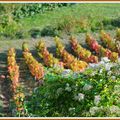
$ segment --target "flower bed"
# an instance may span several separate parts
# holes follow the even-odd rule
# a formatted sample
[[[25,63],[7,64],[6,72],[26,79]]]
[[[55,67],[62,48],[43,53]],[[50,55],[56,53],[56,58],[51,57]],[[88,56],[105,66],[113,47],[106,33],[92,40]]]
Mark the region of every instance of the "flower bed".
[[[41,40],[41,42],[40,40],[36,46],[38,53],[39,56],[43,58],[45,65],[49,67],[54,67],[55,65],[58,66],[63,67],[63,63],[61,62],[51,54],[49,52],[47,49],[43,40]]]
[[[88,63],[97,63],[98,61],[98,57],[93,55],[92,54],[90,51],[84,48],[80,45],[76,39],[77,38],[71,37],[70,40],[71,46],[73,50],[80,59]]]
[[[66,51],[64,46],[63,45],[60,41],[58,37],[55,38],[55,39],[57,50],[56,51],[58,56],[60,56],[65,64],[66,67],[73,70],[74,71],[79,71],[77,72],[84,71],[85,69],[88,65],[86,62],[78,60],[72,55]]]
[[[118,59],[118,53],[110,51],[110,50],[106,48],[106,49],[99,44],[98,43],[97,41],[88,34],[86,36],[86,42],[89,47],[96,52],[97,55],[98,53],[99,57],[107,57],[112,61],[116,62]]]
[[[108,34],[104,32],[106,31],[101,31],[101,40],[104,44],[106,47],[115,52],[118,52],[120,55],[120,52],[117,46],[116,40],[115,39],[111,39],[113,38]],[[118,39],[118,34],[117,37]]]
[[[12,94],[12,98],[15,106],[15,110],[19,115],[24,114],[24,109],[23,104],[25,95],[24,97],[24,93],[19,90],[20,89],[19,76],[19,67],[16,62],[15,57],[16,55],[15,50],[14,48],[10,48],[8,51],[7,64],[8,62],[8,69],[9,77],[11,81]]]

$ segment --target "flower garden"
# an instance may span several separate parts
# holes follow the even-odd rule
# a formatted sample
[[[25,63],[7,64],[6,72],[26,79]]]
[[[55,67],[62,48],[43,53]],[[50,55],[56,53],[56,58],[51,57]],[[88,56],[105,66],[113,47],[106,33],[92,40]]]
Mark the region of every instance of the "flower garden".
[[[18,63],[16,56],[17,52],[14,48],[10,48],[7,52],[7,75],[5,76],[1,74],[0,78],[8,82],[11,95],[9,103],[11,116],[28,117],[120,117],[120,50],[119,46],[120,42],[120,29],[117,29],[116,35],[113,39],[109,34],[102,30],[100,33],[100,43],[90,34],[86,34],[85,42],[88,47],[85,47],[79,43],[76,37],[72,36],[69,39],[69,44],[72,54],[66,50],[66,46],[62,43],[62,39],[58,37],[54,37],[54,41],[56,49],[56,51],[53,55],[46,46],[47,43],[41,39],[38,43],[33,46],[37,54],[37,58],[33,55],[29,49],[29,44],[24,41],[21,47],[23,61],[26,67],[22,66]],[[21,67],[23,67],[23,71],[26,68],[29,73],[28,77],[32,77],[34,85],[33,86],[32,91],[28,96],[25,90],[25,85],[23,89],[23,87],[20,80],[21,76]]]

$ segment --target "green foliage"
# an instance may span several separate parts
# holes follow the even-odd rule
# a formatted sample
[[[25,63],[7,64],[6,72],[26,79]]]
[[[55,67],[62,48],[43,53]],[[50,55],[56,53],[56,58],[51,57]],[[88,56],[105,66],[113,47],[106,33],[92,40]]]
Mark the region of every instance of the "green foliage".
[[[56,24],[55,27],[56,25],[57,30],[62,31],[60,32],[64,32],[68,34],[72,33],[85,32],[89,29],[89,23],[87,19],[79,18],[78,18],[73,15],[65,15],[67,16],[62,16]]]
[[[15,4],[1,4],[0,9],[2,9],[3,7],[2,13],[0,17],[0,35],[4,37],[11,38],[11,39],[16,37],[16,36],[20,31],[22,28],[21,24],[15,21],[13,18],[12,12],[14,11],[14,8],[18,6],[17,5],[15,6]]]
[[[74,16],[62,16],[62,18],[60,18],[60,19],[56,26],[57,26],[57,29],[63,31],[67,33],[69,33],[73,32],[73,31],[75,27],[75,18],[72,17]]]
[[[119,27],[119,17],[115,17],[119,15],[119,4],[91,4],[87,4],[57,3],[34,3],[25,4],[27,3],[23,3],[21,4],[0,4],[1,15],[0,16],[0,28],[1,32],[0,33],[1,37],[6,37],[10,36],[10,38],[24,38],[25,36],[29,36],[29,35],[35,38],[37,38],[42,35],[43,36],[51,36],[60,35],[60,33],[65,33],[69,34],[74,33],[78,33],[90,31],[96,31],[104,28],[105,29],[114,29],[116,26]],[[17,30],[17,25],[16,25],[7,21],[11,20],[10,19],[18,24],[18,28]],[[13,24],[13,29],[11,28],[11,24]],[[9,33],[13,30],[13,33]],[[8,34],[7,35],[7,30],[8,30]],[[10,25],[6,25],[9,23]],[[22,27],[19,26],[20,24]],[[6,26],[8,27],[4,28]],[[23,18],[25,19],[20,19]]]
[[[47,11],[51,11],[60,7],[68,6],[72,4],[62,3],[56,3],[58,4],[52,3],[38,3],[40,4],[36,3],[32,4],[33,3],[30,4],[23,4],[20,6],[15,8],[14,12],[13,13],[13,14],[16,20],[17,19],[22,18],[35,15],[35,14],[39,13],[43,13]]]
[[[20,31],[22,27],[21,24],[16,22],[17,21],[12,20],[11,16],[3,16],[1,20],[2,22],[0,24],[0,35],[8,38],[8,37],[12,39],[13,38],[15,38],[16,34]]]
[[[111,25],[115,26],[116,27],[120,27],[120,17],[117,18],[112,20],[111,21]]]
[[[38,29],[31,29],[29,32],[30,36],[33,38],[37,38],[41,36],[41,31]]]
[[[47,26],[41,30],[41,36],[57,36],[58,35],[58,31],[55,27],[49,26]]]
[[[119,97],[118,93],[119,93],[118,87],[120,86],[120,76],[116,74],[108,74],[108,72],[104,67],[95,70],[90,68],[88,69],[83,73],[74,73],[65,75],[65,74],[58,75],[50,73],[46,74],[43,85],[34,89],[34,91],[32,95],[28,97],[26,104],[26,109],[27,107],[28,112],[31,116],[52,117],[88,117],[93,116],[97,117],[116,116],[120,116],[119,100],[117,98]],[[113,72],[116,69],[112,67],[111,71],[113,68]],[[113,78],[113,75],[115,75],[115,78]]]
[[[47,11],[51,11],[60,7],[62,7],[71,5],[73,4],[61,3],[56,4],[54,3],[44,3],[46,4],[38,3],[40,4],[36,3],[34,4],[30,3],[32,4],[1,4],[0,7],[1,13],[2,13],[0,17],[1,18],[0,21],[0,35],[4,37],[15,38],[23,38],[27,36],[27,34],[29,34],[34,38],[36,38],[40,36],[41,35],[43,36],[48,35],[52,36],[57,35],[56,30],[54,32],[54,28],[49,26],[46,26],[41,32],[41,33],[37,30],[32,28],[32,29],[26,32],[27,31],[22,29],[24,29],[21,24],[20,19],[21,18],[22,18],[35,15],[35,14],[39,13],[41,14]]]

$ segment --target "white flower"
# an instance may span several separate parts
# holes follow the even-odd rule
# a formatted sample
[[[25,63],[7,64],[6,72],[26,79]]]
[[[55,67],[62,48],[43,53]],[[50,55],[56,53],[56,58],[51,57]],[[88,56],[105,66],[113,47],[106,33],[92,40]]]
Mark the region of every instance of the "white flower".
[[[71,91],[71,87],[66,87],[65,90],[69,92]]]
[[[74,72],[73,75],[74,78],[77,78],[79,74],[78,72]]]
[[[104,81],[102,80],[104,79],[100,79],[100,82]]]
[[[98,64],[98,66],[103,65],[106,63],[104,61],[100,61]]]
[[[115,85],[114,88],[116,90],[120,90],[120,85]]]
[[[77,93],[79,94],[75,96],[75,100],[82,101],[80,100],[84,100],[84,97],[85,95],[81,93]]]
[[[93,71],[91,74],[91,76],[94,76],[96,73],[96,71]]]
[[[49,106],[48,102],[47,104],[46,102],[46,106]],[[38,102],[38,104],[39,104],[39,103]]]
[[[112,80],[116,80],[116,76],[111,76]]]
[[[92,89],[94,87],[92,85],[86,84],[85,84],[83,88],[84,91],[87,91]]]
[[[110,62],[111,61],[107,58],[109,57],[104,57],[100,59],[102,60],[101,61],[105,62],[106,63]]]
[[[111,75],[112,73],[112,71],[108,71],[107,74],[107,75]]]
[[[105,65],[105,69],[108,71],[111,69],[112,65],[113,64],[107,63]]]
[[[89,111],[91,115],[95,115],[98,111],[99,113],[99,107],[94,106],[96,107],[91,107]]]
[[[91,68],[95,68],[96,66],[97,65],[93,63],[89,63],[89,67]]]
[[[74,108],[69,108],[69,111],[74,111],[76,109]]]
[[[84,94],[80,93],[79,92],[78,97],[79,101],[83,100],[84,98]]]
[[[118,106],[112,105],[112,107],[111,105],[109,109],[111,113],[112,114],[116,114],[120,115],[120,108]]]
[[[60,94],[62,94],[63,90],[63,88],[58,88],[57,91],[58,96]]]
[[[62,76],[66,76],[65,77],[70,74],[71,70],[70,69],[66,69],[62,72]]]
[[[101,99],[100,95],[96,95],[94,99],[94,104],[97,105],[98,105]]]
[[[99,71],[100,75],[103,71],[103,69],[100,69]]]
[[[65,90],[69,92],[72,90],[70,86],[69,87],[69,83],[67,83],[66,86]]]
[[[120,95],[120,85],[115,85],[114,88],[114,93],[117,93],[115,94]]]
[[[70,86],[69,83],[66,83],[66,86],[69,87]]]

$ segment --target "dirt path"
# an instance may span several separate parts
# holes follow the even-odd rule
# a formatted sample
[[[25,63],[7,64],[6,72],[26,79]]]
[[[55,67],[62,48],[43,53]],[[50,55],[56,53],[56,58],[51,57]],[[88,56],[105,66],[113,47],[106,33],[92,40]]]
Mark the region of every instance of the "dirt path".
[[[0,116],[6,116],[10,115],[10,111],[8,110],[10,110],[9,107],[10,93],[10,88],[8,79],[4,78],[5,77],[7,76],[7,68],[6,64],[7,66],[6,61],[6,56],[7,58],[6,53],[5,51],[5,53],[1,53],[0,56],[0,77],[1,75],[0,82],[0,100],[1,106],[0,104],[1,107],[0,112]]]

